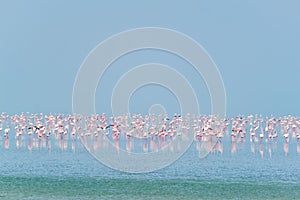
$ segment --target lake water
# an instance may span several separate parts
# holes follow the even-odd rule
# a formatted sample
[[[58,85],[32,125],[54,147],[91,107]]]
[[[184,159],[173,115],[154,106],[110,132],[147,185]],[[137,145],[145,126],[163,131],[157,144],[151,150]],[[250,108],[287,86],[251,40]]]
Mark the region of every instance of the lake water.
[[[5,146],[5,141],[1,139],[0,154],[0,199],[300,199],[300,163],[299,144],[295,141],[291,141],[286,147],[282,141],[261,144],[259,143],[252,144],[248,142],[233,144],[225,137],[220,148],[200,160],[196,142],[194,142],[187,152],[173,164],[161,170],[144,174],[133,174],[116,171],[105,166],[89,154],[79,141],[65,143],[63,150],[59,141],[52,141],[51,149],[43,148],[28,150],[27,146],[16,148],[15,141],[11,139],[7,150]]]

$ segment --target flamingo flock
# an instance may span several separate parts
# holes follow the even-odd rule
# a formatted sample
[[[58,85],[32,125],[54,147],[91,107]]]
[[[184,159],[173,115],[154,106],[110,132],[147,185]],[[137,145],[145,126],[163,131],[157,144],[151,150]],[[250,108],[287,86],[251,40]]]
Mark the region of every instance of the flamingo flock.
[[[211,144],[214,151],[223,153],[222,140],[226,137],[231,143],[231,153],[236,152],[236,145],[244,143],[248,140],[251,144],[251,151],[254,152],[252,147],[256,144],[259,144],[259,150],[262,156],[264,155],[262,144],[276,144],[278,140],[282,140],[284,144],[284,150],[287,155],[288,151],[288,144],[292,141],[297,142],[297,152],[300,153],[300,118],[295,116],[275,117],[264,117],[260,115],[239,116],[234,118],[220,117],[213,115],[203,115],[197,116],[190,114],[183,116],[176,114],[172,116],[162,115],[157,116],[153,114],[143,116],[138,114],[108,117],[104,114],[97,114],[89,116],[62,114],[45,114],[41,113],[37,114],[23,113],[19,115],[9,115],[3,112],[0,116],[0,142],[4,141],[4,147],[9,149],[9,140],[14,137],[17,148],[23,147],[26,142],[29,149],[44,147],[51,148],[51,141],[55,140],[62,149],[67,149],[68,141],[72,141],[72,149],[75,148],[74,141],[86,138],[94,138],[96,141],[109,139],[119,144],[120,138],[124,138],[129,145],[132,139],[150,140],[150,145],[154,140],[158,143],[170,141],[164,145],[167,145],[175,138],[187,138],[188,135],[192,135],[198,146],[204,143]],[[144,151],[149,150],[145,146]],[[160,145],[151,145],[157,147]]]

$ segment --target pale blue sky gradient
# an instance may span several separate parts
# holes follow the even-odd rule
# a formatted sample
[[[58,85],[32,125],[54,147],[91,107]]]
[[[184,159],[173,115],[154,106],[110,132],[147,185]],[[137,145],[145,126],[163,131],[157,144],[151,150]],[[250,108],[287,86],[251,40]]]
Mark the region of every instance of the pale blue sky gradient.
[[[266,115],[300,115],[300,20],[300,1],[281,1],[275,0],[257,1],[240,1],[236,0],[220,1],[192,1],[177,3],[173,1],[108,1],[104,3],[100,1],[88,1],[55,0],[51,1],[0,1],[0,111],[5,111],[12,114],[23,112],[72,113],[72,96],[73,84],[77,71],[84,59],[95,46],[108,37],[119,32],[133,28],[153,26],[174,29],[192,37],[206,49],[217,65],[223,78],[227,94],[227,113],[231,116],[241,114],[260,113]],[[109,113],[110,107],[110,93],[116,81],[127,70],[137,65],[149,62],[157,62],[170,65],[178,70],[190,80],[196,91],[200,100],[200,108],[203,113],[209,113],[210,109],[208,92],[202,79],[196,75],[188,64],[173,55],[163,52],[149,50],[133,54],[120,59],[111,66],[101,81],[96,94],[97,111]],[[141,112],[154,103],[163,103],[171,113],[178,111],[176,99],[171,94],[156,86],[148,86],[136,92],[131,101],[130,106],[133,112]],[[141,100],[147,94],[152,94],[145,100]]]

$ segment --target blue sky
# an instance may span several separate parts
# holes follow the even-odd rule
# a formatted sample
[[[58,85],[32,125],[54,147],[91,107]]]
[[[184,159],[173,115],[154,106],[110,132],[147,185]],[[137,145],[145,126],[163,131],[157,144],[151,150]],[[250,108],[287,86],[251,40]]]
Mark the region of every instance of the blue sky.
[[[109,1],[105,3],[100,1],[54,1],[1,1],[0,6],[0,111],[5,111],[12,114],[23,112],[72,113],[72,94],[74,79],[79,68],[84,59],[93,48],[107,37],[132,28],[155,26],[173,29],[190,36],[202,45],[210,55],[220,70],[226,88],[227,98],[227,114],[231,116],[241,114],[260,113],[266,115],[299,115],[300,109],[300,37],[300,22],[299,1],[237,1],[192,1],[177,3],[173,1]],[[110,94],[115,83],[122,74],[136,65],[149,62],[158,62],[167,64],[174,67],[188,78],[197,93],[200,103],[201,112],[206,113],[210,111],[209,95],[201,77],[197,77],[192,70],[179,68],[188,64],[169,54],[149,50],[133,54],[119,60],[110,67],[99,84],[96,96],[96,103],[97,113],[110,112]],[[178,111],[178,104],[172,93],[156,86],[148,86],[137,91],[133,96],[130,102],[131,112],[145,112],[146,108],[155,103],[162,103],[170,113]]]

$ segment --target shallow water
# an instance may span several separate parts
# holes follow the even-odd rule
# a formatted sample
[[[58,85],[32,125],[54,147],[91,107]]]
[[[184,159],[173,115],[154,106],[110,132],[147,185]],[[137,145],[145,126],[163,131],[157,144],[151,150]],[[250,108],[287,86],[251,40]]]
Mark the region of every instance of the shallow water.
[[[89,154],[83,147],[79,141],[74,142],[74,149],[69,141],[66,150],[61,150],[53,140],[51,149],[46,148],[29,150],[25,148],[17,149],[12,140],[9,149],[5,149],[2,140],[0,148],[0,199],[130,199],[300,199],[300,156],[297,152],[297,142],[290,142],[288,156],[283,149],[283,143],[273,144],[254,144],[254,152],[251,152],[251,142],[239,143],[233,149],[230,141],[223,139],[223,154],[217,151],[213,152],[203,159],[199,159],[195,141],[187,152],[178,160],[170,166],[161,170],[144,174],[130,174],[113,170],[103,165]]]

